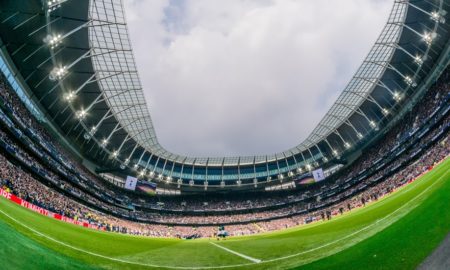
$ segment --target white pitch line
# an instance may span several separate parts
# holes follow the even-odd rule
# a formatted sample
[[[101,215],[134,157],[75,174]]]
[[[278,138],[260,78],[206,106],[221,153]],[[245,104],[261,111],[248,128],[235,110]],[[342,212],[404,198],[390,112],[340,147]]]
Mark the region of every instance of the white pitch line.
[[[55,239],[36,230],[23,223],[6,213],[0,209],[0,213],[1,213],[23,227],[43,237],[48,239],[61,245],[83,253],[88,254],[92,256],[101,258],[113,261],[127,264],[134,265],[157,268],[176,269],[189,269],[193,270],[212,269],[222,269],[231,268],[254,265],[256,263],[250,263],[230,265],[214,266],[201,266],[197,267],[181,266],[171,266],[157,265],[145,263],[141,263],[133,261],[124,260],[95,253],[79,248],[73,246]],[[369,228],[383,220],[386,219],[401,209],[402,209],[429,190],[436,184],[444,177],[448,175],[445,172],[442,176],[437,179],[429,186],[417,195],[404,204],[393,212],[383,218],[378,220],[363,228],[351,234],[328,243],[309,250],[304,251],[282,257],[267,260],[263,260],[258,263],[265,263],[283,260],[305,254],[330,245],[346,239],[349,237]]]
[[[253,265],[254,263],[237,264],[233,265],[215,266],[197,266],[199,267],[191,266],[174,266],[156,265],[147,263],[143,263],[116,258],[103,255],[85,250],[81,248],[76,247],[66,243],[58,240],[40,232],[32,228],[11,216],[0,209],[0,213],[1,213],[18,224],[36,234],[52,241],[61,245],[69,248],[92,256],[126,264],[156,268],[161,269],[159,268],[174,269],[188,269],[193,270],[212,269],[227,268],[245,266]]]
[[[429,190],[440,181],[443,177],[447,175],[447,173],[444,173],[443,175],[436,180],[429,186],[400,207],[395,210],[391,213],[384,217],[380,219],[378,219],[374,222],[363,228],[341,238],[335,240],[326,244],[320,246],[304,251],[289,255],[272,259],[262,261],[265,263],[268,262],[272,262],[286,259],[294,257],[308,253],[334,244],[351,237],[365,230],[366,230],[382,221],[383,221],[394,215],[397,212],[401,210],[407,206],[413,201],[414,201]],[[413,208],[408,212],[409,213]],[[416,206],[414,208],[418,206],[416,204]],[[385,228],[381,229],[384,230]]]
[[[262,261],[259,259],[257,259],[246,255],[232,250],[222,246],[218,244],[213,242],[208,242],[211,244],[215,246],[228,252],[243,258],[253,262],[255,263],[259,263]]]

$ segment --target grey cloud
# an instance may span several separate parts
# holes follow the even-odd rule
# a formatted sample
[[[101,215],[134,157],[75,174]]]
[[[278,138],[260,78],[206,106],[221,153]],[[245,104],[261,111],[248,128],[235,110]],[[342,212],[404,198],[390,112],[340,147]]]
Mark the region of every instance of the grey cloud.
[[[172,152],[189,155],[206,156],[267,154],[288,149],[304,140],[327,111],[356,70],[367,53],[386,22],[392,1],[343,0],[339,1],[323,0],[314,1],[282,0],[263,1],[255,0],[182,0],[176,1],[160,0],[138,1],[125,1],[131,37],[141,78],[160,144]],[[184,7],[168,14],[167,9],[175,9],[181,2]]]

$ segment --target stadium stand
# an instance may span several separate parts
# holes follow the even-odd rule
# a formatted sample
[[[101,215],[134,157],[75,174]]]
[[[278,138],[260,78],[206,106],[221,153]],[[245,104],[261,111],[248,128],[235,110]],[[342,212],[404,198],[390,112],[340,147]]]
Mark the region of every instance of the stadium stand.
[[[414,179],[431,168],[450,154],[450,143],[448,139],[450,123],[449,105],[450,97],[450,73],[449,68],[402,120],[362,154],[360,158],[319,185],[315,184],[301,191],[290,192],[255,194],[245,196],[231,196],[227,199],[206,197],[149,197],[122,191],[88,171],[65,151],[27,110],[3,76],[0,82],[0,149],[0,185],[5,190],[35,205],[76,220],[81,220],[105,230],[124,233],[163,237],[177,236],[191,238],[213,236],[218,226],[223,224],[231,235],[242,235],[275,230],[327,219],[380,198]]]

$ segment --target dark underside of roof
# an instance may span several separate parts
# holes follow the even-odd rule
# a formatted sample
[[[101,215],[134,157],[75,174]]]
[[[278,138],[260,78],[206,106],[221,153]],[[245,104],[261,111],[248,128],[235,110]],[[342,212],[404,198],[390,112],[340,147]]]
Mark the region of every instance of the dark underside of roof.
[[[42,2],[38,0],[19,1],[15,0],[2,0],[0,6],[0,47],[8,54],[18,73],[29,89],[27,89],[49,119],[78,151],[98,166],[108,171],[119,170],[119,163],[110,157],[97,142],[85,138],[85,130],[70,107],[77,108],[91,104],[101,93],[98,83],[94,81],[86,84],[70,105],[62,98],[64,93],[58,82],[50,80],[49,74],[56,65],[73,62],[90,50],[88,32],[88,28],[84,27],[67,37],[54,52],[55,56],[51,58],[51,50],[42,41],[47,35],[47,23],[51,24],[52,31],[56,33],[66,33],[88,22],[89,0],[67,1],[49,17],[49,23],[42,6]],[[398,74],[415,74],[416,67],[410,56],[400,50],[396,50],[390,63],[397,71],[387,68],[380,81],[392,89],[405,89],[404,78]],[[429,55],[416,76],[418,83],[427,78],[441,56],[442,51],[448,46],[450,26],[447,22],[436,27],[437,37],[430,48]],[[86,57],[76,63],[70,70],[70,74],[64,80],[65,88],[76,89],[95,75],[91,58]],[[433,24],[426,13],[410,7],[405,22],[410,27],[421,33],[433,31]],[[398,44],[407,51],[425,53],[429,47],[412,31],[404,29]],[[110,108],[105,101],[101,101],[89,111],[88,123],[98,123]],[[376,86],[371,95],[382,107],[392,107],[393,100],[383,87]],[[101,138],[108,137],[119,122],[112,116],[105,121],[95,137]],[[370,117],[376,119],[384,118],[379,109],[373,102],[365,101],[360,107]],[[349,119],[357,128],[370,129],[362,115],[354,113]],[[120,145],[128,135],[123,128],[114,134],[109,143],[111,145]],[[337,131],[351,140],[358,141],[354,133],[348,125],[342,125]],[[433,3],[438,1],[409,1],[425,10],[435,10]],[[132,138],[124,144],[121,152],[125,157],[132,152],[135,142]],[[342,140],[335,134],[328,135],[328,141],[338,149],[342,149]],[[137,160],[143,151],[141,147],[134,152],[132,159]],[[394,110],[399,110],[410,100],[406,98],[402,103],[395,105]],[[169,167],[164,160],[153,157],[152,161]],[[317,145],[325,152],[331,151],[323,142]],[[410,96],[415,90],[410,87],[405,96]],[[150,154],[145,154],[144,160],[150,158]],[[447,0],[444,9],[449,9]],[[238,168],[227,168],[232,172]],[[220,167],[209,169],[219,171]],[[200,165],[196,170],[203,170]],[[53,62],[53,58],[60,62]]]

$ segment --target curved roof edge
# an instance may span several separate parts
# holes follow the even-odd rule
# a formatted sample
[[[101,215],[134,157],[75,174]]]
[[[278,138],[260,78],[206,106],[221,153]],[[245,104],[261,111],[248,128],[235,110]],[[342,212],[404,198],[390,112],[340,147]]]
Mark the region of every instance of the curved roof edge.
[[[128,33],[126,19],[122,1],[109,1],[95,0],[90,3],[90,17],[96,21],[114,22],[103,27],[89,27],[89,37],[93,55],[92,59],[94,68],[100,78],[107,78],[98,82],[105,96],[105,99],[114,112],[117,119],[128,133],[149,152],[154,153],[162,157],[186,163],[197,161],[202,163],[227,164],[241,162],[245,163],[264,162],[277,159],[277,157],[290,156],[306,150],[323,140],[340,126],[344,124],[348,119],[366,99],[376,85],[375,82],[379,80],[387,67],[378,63],[389,63],[396,48],[391,44],[397,44],[402,31],[408,5],[401,1],[394,2],[389,18],[376,42],[353,77],[324,117],[307,138],[300,144],[285,151],[268,155],[225,157],[198,157],[178,155],[166,150],[159,144],[145,99],[135,62],[131,44]],[[128,92],[117,95],[124,90]],[[124,111],[131,105],[135,106]],[[116,50],[112,54],[110,50]]]
[[[83,155],[88,157],[106,170],[124,169],[123,173],[132,174],[136,173],[143,177],[188,188],[217,189],[241,186],[262,188],[273,179],[293,178],[305,171],[320,166],[326,167],[340,161],[336,159],[355,153],[402,115],[406,108],[413,104],[414,97],[425,90],[438,68],[448,62],[450,25],[445,23],[446,11],[450,9],[449,0],[434,2],[423,0],[411,1],[395,0],[389,19],[367,57],[334,104],[305,141],[289,150],[269,155],[242,157],[187,157],[168,152],[158,143],[144,97],[128,35],[126,21],[121,0],[106,0],[72,1],[61,0],[57,2],[33,2],[26,6],[19,1],[9,1],[2,11],[1,39],[8,45],[2,48],[9,56],[11,64],[15,65],[30,93],[42,107],[45,117],[59,128],[58,132],[72,143]]]

